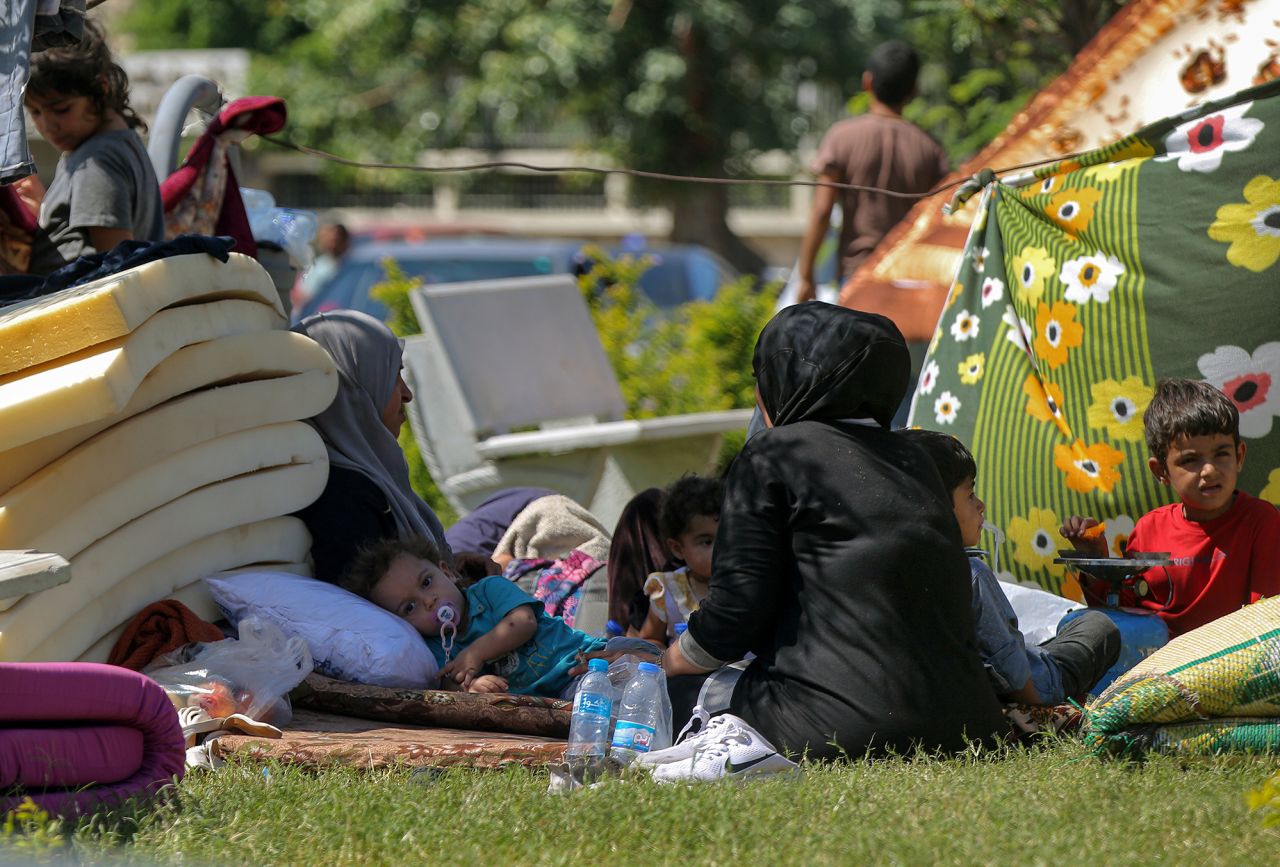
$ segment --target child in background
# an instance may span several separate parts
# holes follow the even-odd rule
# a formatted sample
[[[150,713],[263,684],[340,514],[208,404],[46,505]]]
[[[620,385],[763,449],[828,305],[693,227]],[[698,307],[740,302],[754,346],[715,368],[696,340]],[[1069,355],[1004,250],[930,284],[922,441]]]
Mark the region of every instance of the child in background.
[[[1169,552],[1175,565],[1150,568],[1143,576],[1150,590],[1140,600],[1127,588],[1121,597],[1121,605],[1144,607],[1156,611],[1174,637],[1219,618],[1261,598],[1280,594],[1280,514],[1273,505],[1236,489],[1237,477],[1245,461],[1246,447],[1239,437],[1239,409],[1223,392],[1207,383],[1186,379],[1161,379],[1143,418],[1149,453],[1148,468],[1162,484],[1172,487],[1181,501],[1150,511],[1138,520],[1126,546],[1134,552]],[[1070,516],[1060,532],[1077,550],[1094,557],[1108,557],[1105,538],[1086,531],[1100,523],[1092,517]],[[1100,590],[1092,581],[1084,590],[1091,603],[1102,602]]]
[[[100,30],[88,20],[80,45],[45,50],[32,55],[30,77],[24,96],[25,107],[41,136],[62,153],[53,181],[43,197],[28,273],[47,275],[82,255],[108,251],[123,240],[164,241],[163,209],[157,177],[137,130],[146,126],[129,105],[129,84],[125,72],[114,60]]]
[[[717,479],[687,475],[672,484],[665,492],[660,511],[660,525],[666,546],[672,558],[686,565],[673,571],[652,573],[646,580],[644,591],[649,599],[649,611],[639,637],[654,641],[666,642],[675,637],[674,627],[685,622],[709,592],[713,549],[723,495],[723,484]]]
[[[504,577],[488,576],[468,585],[449,568],[433,541],[421,537],[380,541],[363,550],[352,564],[345,587],[408,621],[424,638],[440,666],[441,688],[476,692],[496,692],[570,698],[575,684],[569,672],[584,654],[604,649],[605,641],[568,627],[561,619],[547,616],[543,605]],[[454,609],[456,632],[447,660],[441,633],[441,609],[447,605]]]
[[[658,488],[649,488],[635,495],[624,508],[614,529],[607,562],[609,618],[619,625],[626,635],[638,637],[648,617],[649,603],[644,587],[649,575],[673,569],[660,529],[660,514],[663,491]]]
[[[933,461],[952,500],[952,505],[970,563],[972,596],[971,605],[980,655],[997,693],[1003,700],[1035,705],[1055,705],[1074,697],[1082,698],[1117,660],[1121,648],[1119,629],[1103,612],[1088,610],[1060,627],[1055,637],[1039,646],[1027,647],[1015,612],[994,574],[982,559],[986,552],[976,549],[984,523],[985,505],[975,492],[977,465],[969,450],[955,436],[927,430],[906,430],[902,435],[923,448]]]

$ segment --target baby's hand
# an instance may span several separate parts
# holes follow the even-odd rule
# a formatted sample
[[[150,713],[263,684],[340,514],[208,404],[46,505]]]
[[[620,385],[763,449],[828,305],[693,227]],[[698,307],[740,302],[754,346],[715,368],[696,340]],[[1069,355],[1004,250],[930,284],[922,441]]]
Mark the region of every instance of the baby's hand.
[[[1066,520],[1060,529],[1061,535],[1072,544],[1073,548],[1079,552],[1095,558],[1104,558],[1108,556],[1107,540],[1102,534],[1103,524],[1091,517],[1073,515]]]
[[[467,692],[476,693],[506,693],[509,687],[508,680],[499,676],[490,674],[476,677],[465,687]]]
[[[440,670],[440,677],[442,682],[450,681],[460,685],[465,689],[468,683],[476,677],[483,669],[484,661],[475,657],[468,648],[460,653]]]

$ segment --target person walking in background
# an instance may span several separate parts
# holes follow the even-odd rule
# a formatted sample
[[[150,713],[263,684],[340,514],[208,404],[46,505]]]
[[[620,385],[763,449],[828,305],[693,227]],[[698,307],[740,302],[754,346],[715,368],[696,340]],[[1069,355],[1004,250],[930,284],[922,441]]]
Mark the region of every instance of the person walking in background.
[[[315,293],[324,284],[336,273],[343,257],[350,247],[350,236],[347,227],[341,223],[331,223],[320,226],[316,240],[317,254],[311,267],[295,282],[293,302],[295,309],[300,309]]]
[[[920,61],[913,47],[899,40],[880,44],[871,54],[861,85],[870,95],[870,108],[862,115],[836,122],[823,137],[811,168],[820,181],[876,187],[906,193],[924,193],[933,187],[948,171],[947,157],[938,141],[902,117],[903,109],[915,94]],[[816,298],[813,262],[829,226],[833,206],[838,199],[843,211],[837,267],[837,285],[842,285],[893,226],[904,217],[916,200],[875,193],[820,186],[814,188],[813,200],[799,258],[798,303]]]

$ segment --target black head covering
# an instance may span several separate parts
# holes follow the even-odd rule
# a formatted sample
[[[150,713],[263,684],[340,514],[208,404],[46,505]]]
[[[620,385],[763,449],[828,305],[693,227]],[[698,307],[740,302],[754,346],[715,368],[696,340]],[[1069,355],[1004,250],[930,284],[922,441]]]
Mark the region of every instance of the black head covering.
[[[757,342],[753,359],[753,368],[764,406],[774,427],[805,420],[830,421],[855,418],[871,418],[887,429],[906,392],[910,376],[910,357],[904,338],[894,323],[885,317],[811,300],[782,310],[765,326]]]

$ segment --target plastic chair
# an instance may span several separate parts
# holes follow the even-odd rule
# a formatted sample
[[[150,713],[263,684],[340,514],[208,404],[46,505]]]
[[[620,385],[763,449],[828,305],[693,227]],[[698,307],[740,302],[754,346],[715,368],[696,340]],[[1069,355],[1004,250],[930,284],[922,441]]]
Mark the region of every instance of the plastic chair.
[[[608,527],[613,527],[628,499],[644,488],[663,485],[685,472],[708,472],[714,467],[724,432],[746,429],[751,410],[698,413],[644,420],[624,420],[624,401],[580,291],[571,275],[551,276],[424,286],[410,296],[423,333],[406,341],[404,357],[405,375],[417,397],[408,407],[413,431],[432,476],[454,508],[467,512],[499,488],[540,485],[558,491],[587,506]]]

